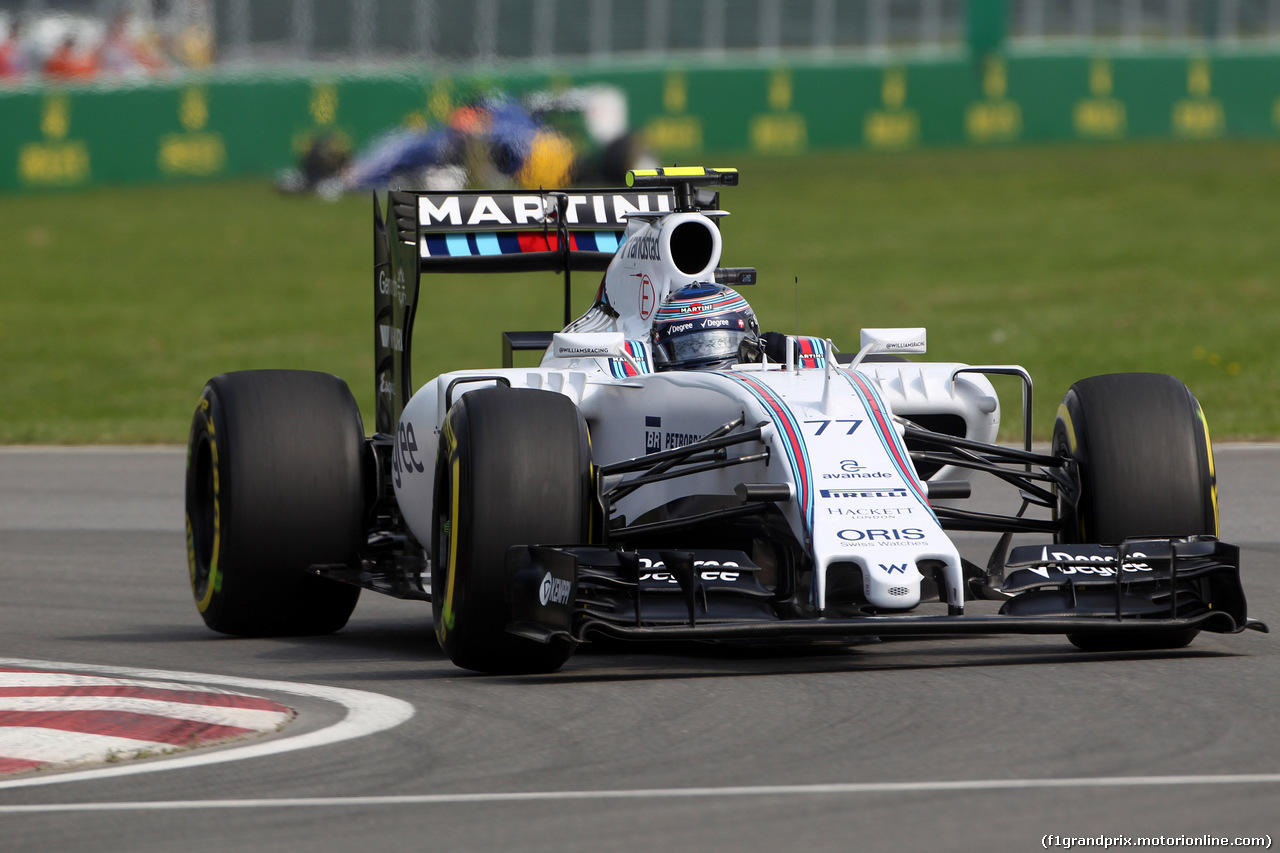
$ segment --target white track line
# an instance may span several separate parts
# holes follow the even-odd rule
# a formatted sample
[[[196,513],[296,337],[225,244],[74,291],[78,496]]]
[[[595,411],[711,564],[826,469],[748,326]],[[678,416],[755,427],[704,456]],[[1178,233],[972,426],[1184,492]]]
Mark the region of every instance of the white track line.
[[[645,800],[675,798],[733,798],[771,796],[821,796],[894,793],[980,791],[1028,789],[1181,786],[1237,784],[1280,784],[1280,774],[1238,774],[1232,775],[1102,777],[1047,779],[973,780],[890,783],[846,783],[776,786],[745,786],[587,791],[563,791],[345,797],[253,799],[222,799],[179,801],[70,803],[0,806],[0,814],[55,812],[98,812],[337,807],[401,805],[441,805],[602,800]]]
[[[220,684],[242,689],[270,691],[320,699],[342,705],[347,712],[343,719],[334,725],[304,734],[204,753],[196,753],[154,761],[134,763],[4,781],[0,781],[0,790],[190,768],[329,745],[379,732],[398,726],[414,714],[414,706],[400,699],[364,691],[318,685],[207,674],[23,659],[0,658],[0,667],[79,671],[119,677],[164,681],[163,687],[175,688],[174,681],[202,684]]]
[[[115,687],[119,686],[188,691],[194,693],[230,693],[218,688],[164,681],[85,676],[68,673],[32,671],[12,672],[0,672],[0,686],[11,687],[90,687],[94,686]],[[0,666],[8,666],[4,659],[0,659]]]

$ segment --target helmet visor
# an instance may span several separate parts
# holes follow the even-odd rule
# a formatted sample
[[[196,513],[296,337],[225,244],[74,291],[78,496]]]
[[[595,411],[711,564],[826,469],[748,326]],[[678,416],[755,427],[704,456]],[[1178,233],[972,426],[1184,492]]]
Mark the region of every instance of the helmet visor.
[[[669,338],[661,343],[659,348],[669,364],[681,367],[699,365],[726,359],[736,360],[740,343],[748,335],[748,331],[737,329],[702,329]]]

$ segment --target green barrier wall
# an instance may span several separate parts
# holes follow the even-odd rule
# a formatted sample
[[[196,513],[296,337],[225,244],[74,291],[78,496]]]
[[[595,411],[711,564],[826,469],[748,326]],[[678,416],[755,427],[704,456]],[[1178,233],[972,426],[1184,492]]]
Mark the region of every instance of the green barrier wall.
[[[129,88],[91,87],[0,91],[0,192],[126,183],[261,176],[293,163],[308,137],[320,131],[344,134],[357,149],[379,133],[401,124],[436,123],[466,96],[492,87],[515,93],[598,82],[615,84],[627,92],[632,127],[645,129],[650,146],[666,161],[745,152],[791,157],[813,148],[905,149],[923,145],[985,145],[1037,141],[1110,141],[1134,138],[1280,137],[1280,54],[1093,55],[990,56],[977,62],[962,58],[877,63],[835,62],[564,69],[552,74],[524,72],[450,78],[404,73],[349,76],[212,76]]]

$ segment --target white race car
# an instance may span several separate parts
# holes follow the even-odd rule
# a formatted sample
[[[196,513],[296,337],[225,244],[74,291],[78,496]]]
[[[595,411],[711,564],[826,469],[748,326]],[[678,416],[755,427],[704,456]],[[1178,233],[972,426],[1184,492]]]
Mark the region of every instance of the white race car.
[[[1179,648],[1202,630],[1230,633],[1266,626],[1247,617],[1237,548],[1219,541],[1212,452],[1201,407],[1180,380],[1160,374],[1114,374],[1076,382],[1060,406],[1050,454],[1031,447],[1031,379],[1023,369],[907,360],[925,351],[925,329],[862,329],[858,352],[842,356],[830,340],[762,333],[738,287],[755,283],[754,269],[721,267],[719,188],[738,184],[737,170],[688,167],[629,172],[628,189],[524,192],[390,192],[385,221],[375,199],[376,425],[369,439],[345,382],[304,371],[248,371],[217,376],[207,384],[192,425],[187,480],[188,561],[196,604],[211,629],[232,634],[322,634],[344,626],[362,589],[431,601],[439,644],[458,666],[486,672],[553,672],[588,639],[780,641],[974,633],[1061,633],[1084,649]],[[425,275],[437,271],[514,272],[552,269],[565,274],[565,328],[559,332],[505,332],[503,368],[446,372],[414,390],[409,370],[413,323]],[[997,477],[1021,494],[1020,511],[1001,516],[959,508],[976,473]],[[1001,410],[988,374],[1022,378],[1022,447],[996,445]],[[605,271],[594,305],[570,322],[569,275],[582,270]],[[947,531],[992,531],[998,540],[985,566],[964,560]],[[544,350],[538,367],[513,367],[513,351]],[[1042,534],[1043,543],[1010,548],[1013,534]]]

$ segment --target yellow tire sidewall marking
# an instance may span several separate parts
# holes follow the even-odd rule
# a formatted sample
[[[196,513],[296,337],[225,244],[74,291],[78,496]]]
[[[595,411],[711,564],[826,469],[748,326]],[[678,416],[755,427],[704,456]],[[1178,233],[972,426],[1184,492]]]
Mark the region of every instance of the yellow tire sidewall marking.
[[[1210,480],[1210,492],[1213,511],[1213,533],[1215,537],[1220,536],[1219,509],[1216,479],[1216,471],[1209,430],[1206,417],[1200,404],[1196,400],[1196,413],[1202,427]]]
[[[218,445],[208,396],[201,398],[200,409],[205,413],[206,421],[205,426],[210,448],[213,483],[213,539],[208,578],[203,596],[196,600],[198,610],[203,613],[210,606],[215,591],[221,585],[218,568],[221,532],[220,517],[220,486]],[[188,515],[186,524],[187,530],[189,565],[193,590],[193,594],[196,590],[196,559],[191,521]]]
[[[459,529],[460,483],[460,456],[451,423],[446,420],[444,432],[451,474],[449,553],[447,567],[448,575],[445,598],[441,611],[441,620],[436,629],[439,640],[443,642],[449,631],[453,629],[456,621],[453,605],[455,585],[457,574],[457,560]]]

